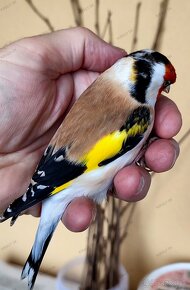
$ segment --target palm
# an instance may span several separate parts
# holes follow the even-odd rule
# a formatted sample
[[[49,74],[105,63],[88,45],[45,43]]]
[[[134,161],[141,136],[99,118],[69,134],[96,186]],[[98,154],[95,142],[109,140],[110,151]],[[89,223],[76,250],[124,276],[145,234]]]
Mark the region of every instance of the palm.
[[[48,71],[45,63],[42,60],[39,68],[39,59],[35,60],[35,54],[31,55],[32,63],[32,69],[28,65],[24,66],[15,65],[14,62],[9,64],[4,71],[0,73],[0,85],[2,89],[0,96],[0,104],[3,109],[0,116],[0,121],[1,125],[0,132],[0,150],[1,154],[0,165],[0,174],[2,202],[0,206],[0,211],[8,205],[17,196],[21,195],[26,189],[37,164],[45,148],[64,117],[64,113],[72,98],[74,99],[91,83],[98,73],[94,73],[80,70],[72,74],[60,75],[53,71]]]

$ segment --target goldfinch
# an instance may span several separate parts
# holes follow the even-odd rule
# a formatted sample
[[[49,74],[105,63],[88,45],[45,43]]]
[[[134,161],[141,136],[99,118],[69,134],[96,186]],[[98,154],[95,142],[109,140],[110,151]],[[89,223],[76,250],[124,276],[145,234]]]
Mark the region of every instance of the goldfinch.
[[[41,217],[34,244],[21,274],[22,279],[28,277],[28,289],[32,289],[44,255],[56,227],[69,203],[76,197],[85,196],[90,198],[99,203],[106,198],[107,192],[112,183],[114,177],[121,168],[132,163],[136,158],[151,132],[154,122],[154,109],[157,98],[162,91],[169,92],[170,84],[174,83],[176,79],[175,69],[167,58],[158,52],[150,50],[142,50],[130,54],[119,60],[111,67],[100,75],[87,89],[73,106],[49,144],[36,169],[26,192],[8,207],[0,218],[1,222],[11,218],[12,225],[21,212],[41,201],[42,205]]]

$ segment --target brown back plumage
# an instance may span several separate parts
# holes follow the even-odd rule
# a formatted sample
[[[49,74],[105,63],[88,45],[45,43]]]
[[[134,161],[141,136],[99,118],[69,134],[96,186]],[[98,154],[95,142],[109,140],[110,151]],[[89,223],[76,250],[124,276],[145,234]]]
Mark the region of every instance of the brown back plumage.
[[[102,137],[122,127],[131,111],[140,104],[134,99],[130,97],[128,92],[122,88],[118,88],[118,83],[116,86],[115,81],[108,79],[101,75],[80,97],[78,101],[73,106],[56,133],[50,143],[53,144],[57,148],[70,145],[67,153],[70,160],[76,160],[89,151],[90,148]]]

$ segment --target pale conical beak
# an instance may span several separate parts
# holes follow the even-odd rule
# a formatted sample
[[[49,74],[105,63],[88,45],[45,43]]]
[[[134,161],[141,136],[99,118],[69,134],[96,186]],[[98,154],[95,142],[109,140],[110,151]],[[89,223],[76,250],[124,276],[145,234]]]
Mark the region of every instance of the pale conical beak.
[[[170,89],[170,85],[166,86],[168,87],[165,87],[163,91],[167,93],[169,93]]]

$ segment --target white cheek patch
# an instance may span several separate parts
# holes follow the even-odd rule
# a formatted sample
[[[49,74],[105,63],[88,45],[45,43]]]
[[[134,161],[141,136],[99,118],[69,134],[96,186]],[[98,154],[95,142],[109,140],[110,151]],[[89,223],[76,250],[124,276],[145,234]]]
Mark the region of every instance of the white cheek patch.
[[[119,84],[125,89],[129,90],[131,83],[131,79],[130,81],[131,75],[131,68],[132,68],[134,63],[134,59],[131,57],[126,57],[128,58],[123,58],[119,60],[112,66],[110,72],[108,68],[107,73],[108,71],[107,77],[111,79],[112,81],[116,81]]]
[[[162,63],[158,63],[152,68],[154,69],[150,84],[147,90],[146,95],[146,99],[147,103],[153,107],[155,107],[154,106],[156,102],[159,91],[162,86],[164,80],[165,70],[165,65],[161,64]]]

